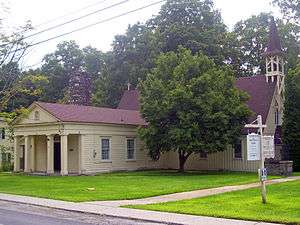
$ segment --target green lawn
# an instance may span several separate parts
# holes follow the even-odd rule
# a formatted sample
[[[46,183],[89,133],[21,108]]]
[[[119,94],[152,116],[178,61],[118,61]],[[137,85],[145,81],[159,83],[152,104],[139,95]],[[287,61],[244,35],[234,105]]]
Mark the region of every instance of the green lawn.
[[[267,204],[261,204],[260,191],[258,188],[232,192],[218,195],[195,199],[158,204],[131,206],[126,207],[160,211],[173,212],[177,213],[199,215],[250,220],[285,223],[296,224],[300,224],[300,181],[294,181],[285,183],[271,185],[267,187]]]
[[[59,177],[35,176],[17,175],[0,173],[0,192],[7,193],[30,196],[34,196],[55,199],[78,202],[84,201],[107,200],[134,199],[173,193],[187,191],[217,187],[228,185],[232,185],[250,183],[257,181],[257,173],[219,172],[211,172],[207,173],[203,172],[190,172],[182,174],[175,171],[140,171],[138,172],[124,172],[104,174],[93,176],[81,176]],[[94,190],[88,190],[88,188],[94,188]]]

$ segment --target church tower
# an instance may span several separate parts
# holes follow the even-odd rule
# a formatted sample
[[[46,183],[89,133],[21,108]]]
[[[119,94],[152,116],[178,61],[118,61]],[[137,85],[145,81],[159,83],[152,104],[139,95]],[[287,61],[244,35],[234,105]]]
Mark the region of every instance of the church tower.
[[[284,63],[285,65],[284,57],[284,53],[282,49],[281,42],[279,36],[277,27],[273,17],[271,17],[269,35],[269,39],[267,47],[264,53],[265,58],[266,62],[266,82],[271,83],[275,83],[276,87],[275,88],[275,122],[277,125],[281,125],[282,117],[283,113],[284,89],[284,82],[285,74]]]
[[[276,24],[273,17],[271,17],[269,35],[269,39],[268,44],[266,50],[264,54],[266,61],[266,78],[267,82],[276,82],[277,86],[281,89],[281,93],[283,88],[284,74],[284,52],[283,52]]]

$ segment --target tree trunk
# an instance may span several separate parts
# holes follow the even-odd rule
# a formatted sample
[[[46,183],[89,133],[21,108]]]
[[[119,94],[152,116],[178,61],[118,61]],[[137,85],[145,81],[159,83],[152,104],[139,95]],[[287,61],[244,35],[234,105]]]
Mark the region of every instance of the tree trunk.
[[[190,155],[192,153],[187,153],[184,151],[179,150],[178,152],[179,156],[179,170],[177,171],[182,172],[186,171],[185,170],[184,168],[186,161]]]

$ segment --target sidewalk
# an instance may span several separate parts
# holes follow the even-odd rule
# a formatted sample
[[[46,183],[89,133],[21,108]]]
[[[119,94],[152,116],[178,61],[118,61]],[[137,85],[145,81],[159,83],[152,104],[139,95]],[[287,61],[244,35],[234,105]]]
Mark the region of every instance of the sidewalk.
[[[99,201],[85,202],[85,203],[102,206],[121,207],[119,206],[130,205],[151,204],[168,202],[173,201],[185,200],[213,195],[239,190],[243,190],[251,188],[259,187],[260,185],[258,182],[256,183],[247,184],[243,185],[227,186],[215,188],[207,189],[176,193],[172,194],[158,196],[140,199],[128,200],[106,201]],[[270,180],[266,181],[267,185],[286,182],[300,179],[300,177],[292,177]]]
[[[45,199],[41,198],[20,196],[5,194],[0,194],[0,199],[4,201],[8,201],[13,202],[33,205],[46,207],[70,211],[95,214],[123,218],[146,221],[153,222],[159,222],[163,223],[172,224],[203,225],[248,225],[272,225],[272,223],[259,222],[238,220],[217,218],[211,217],[197,216],[160,212],[142,210],[122,208],[109,206],[105,206],[95,205],[87,203],[75,203],[56,200]]]

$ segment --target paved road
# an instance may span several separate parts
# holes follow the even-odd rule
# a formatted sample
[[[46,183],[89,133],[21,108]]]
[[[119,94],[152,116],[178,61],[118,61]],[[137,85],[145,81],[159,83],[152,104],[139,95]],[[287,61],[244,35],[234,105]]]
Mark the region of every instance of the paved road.
[[[67,212],[69,211],[51,209],[42,207],[33,206],[2,201],[0,201],[0,225],[157,225],[159,224],[140,221],[130,220],[111,217],[94,215],[81,213]]]

